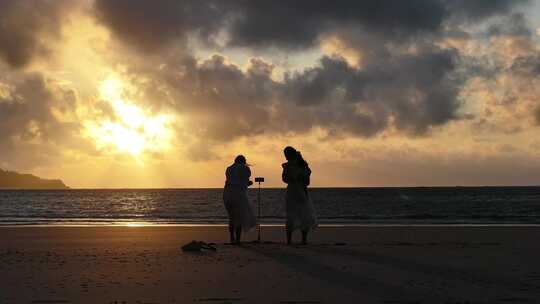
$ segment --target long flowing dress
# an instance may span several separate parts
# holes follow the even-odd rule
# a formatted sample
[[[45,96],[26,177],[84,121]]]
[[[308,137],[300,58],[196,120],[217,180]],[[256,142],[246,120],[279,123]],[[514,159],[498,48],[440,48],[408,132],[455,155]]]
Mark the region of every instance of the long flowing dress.
[[[314,207],[307,190],[307,179],[308,181],[311,173],[309,168],[301,166],[293,160],[283,164],[282,180],[287,183],[286,198],[287,226],[290,231],[300,229],[303,231],[309,231],[317,226],[317,221]]]
[[[235,228],[242,227],[242,230],[247,231],[254,227],[256,224],[256,219],[253,211],[247,196],[247,189],[251,172],[248,166],[239,163],[235,163],[226,169],[226,180],[223,195],[224,202],[230,221]]]

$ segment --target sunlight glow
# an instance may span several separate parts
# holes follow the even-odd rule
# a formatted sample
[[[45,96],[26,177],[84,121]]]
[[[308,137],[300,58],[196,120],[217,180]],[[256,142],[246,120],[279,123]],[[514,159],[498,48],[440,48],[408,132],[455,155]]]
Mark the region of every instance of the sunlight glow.
[[[161,114],[153,115],[135,103],[126,99],[124,95],[125,85],[118,77],[109,77],[102,82],[99,87],[100,98],[109,103],[114,111],[114,119],[105,119],[98,121],[87,122],[86,126],[89,134],[94,140],[98,149],[114,147],[116,151],[123,153],[127,153],[140,160],[141,155],[146,151],[153,152],[158,152],[167,149],[172,138],[172,133],[170,126],[172,119],[171,115]]]
[[[126,227],[143,227],[150,226],[151,224],[143,222],[130,222],[125,224]]]

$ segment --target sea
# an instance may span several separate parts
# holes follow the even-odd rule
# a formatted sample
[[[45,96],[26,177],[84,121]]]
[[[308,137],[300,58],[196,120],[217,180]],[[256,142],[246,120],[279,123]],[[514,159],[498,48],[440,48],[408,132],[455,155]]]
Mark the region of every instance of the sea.
[[[422,225],[443,224],[461,225],[540,224],[540,187],[427,187],[405,188],[312,188],[308,191],[317,211],[319,223],[325,225]],[[8,226],[21,225],[54,225],[71,226],[116,225],[216,225],[228,223],[222,199],[222,189],[75,189],[71,190],[0,190],[0,225]],[[261,189],[259,202],[259,189],[248,190],[248,196],[256,214],[260,214],[260,223],[282,225],[285,220],[285,189]]]

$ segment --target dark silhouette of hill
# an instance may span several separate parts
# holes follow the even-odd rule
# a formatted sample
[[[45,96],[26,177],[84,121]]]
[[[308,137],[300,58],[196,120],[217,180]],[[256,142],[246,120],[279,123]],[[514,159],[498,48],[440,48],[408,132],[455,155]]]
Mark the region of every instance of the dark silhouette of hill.
[[[22,174],[15,172],[7,171],[0,169],[0,189],[69,189],[61,180],[57,179],[54,180],[42,179],[38,177],[31,174]]]

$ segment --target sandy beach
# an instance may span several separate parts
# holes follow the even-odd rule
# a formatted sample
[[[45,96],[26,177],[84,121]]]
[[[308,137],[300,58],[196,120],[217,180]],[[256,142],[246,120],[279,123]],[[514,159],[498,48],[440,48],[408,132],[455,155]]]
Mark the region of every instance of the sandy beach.
[[[282,227],[263,227],[263,240],[270,243],[235,246],[225,244],[227,233],[225,227],[206,226],[194,227],[26,227],[0,228],[0,303],[285,303],[537,303],[540,299],[540,272],[539,251],[540,227],[452,227],[436,226],[414,227],[320,227],[313,236],[311,245],[284,246]],[[180,246],[193,239],[216,243],[217,252],[183,253]],[[244,239],[252,240],[257,236],[252,232]]]

